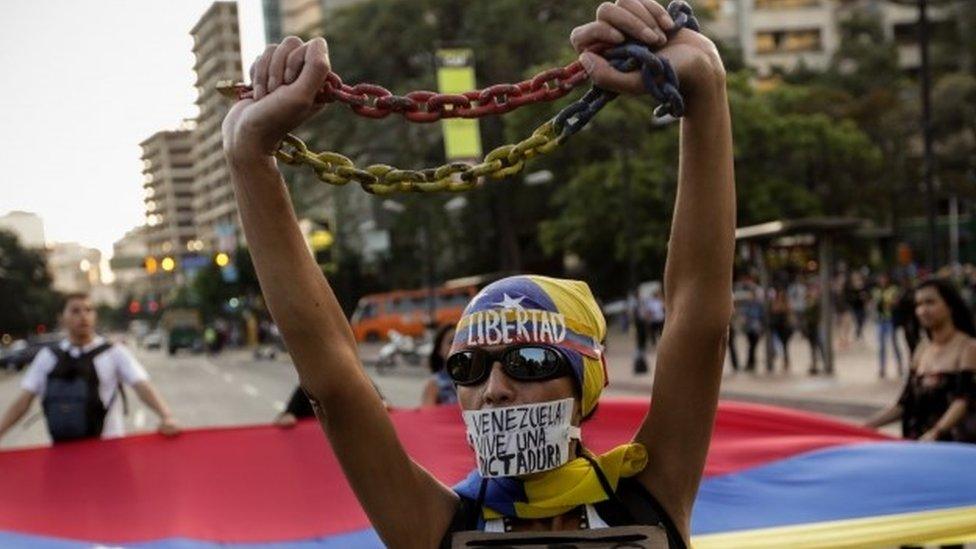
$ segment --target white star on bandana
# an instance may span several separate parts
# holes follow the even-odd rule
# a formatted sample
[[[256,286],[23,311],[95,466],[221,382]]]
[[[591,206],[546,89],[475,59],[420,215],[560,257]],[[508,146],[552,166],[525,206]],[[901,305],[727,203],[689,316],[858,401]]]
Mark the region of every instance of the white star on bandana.
[[[504,293],[504,299],[500,302],[492,303],[492,306],[496,306],[501,308],[508,309],[525,310],[521,303],[525,298],[525,296],[522,296],[517,299],[511,297],[506,293]]]

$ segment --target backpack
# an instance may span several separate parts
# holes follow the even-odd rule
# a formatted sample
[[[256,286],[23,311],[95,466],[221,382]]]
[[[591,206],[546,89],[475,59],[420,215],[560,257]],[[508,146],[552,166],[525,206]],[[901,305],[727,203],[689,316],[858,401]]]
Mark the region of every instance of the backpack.
[[[57,358],[57,363],[48,376],[42,406],[51,438],[55,443],[88,438],[100,438],[105,418],[108,409],[114,401],[117,391],[107,406],[103,404],[99,395],[99,379],[94,364],[94,358],[112,347],[112,343],[105,343],[76,357],[56,346],[51,348]]]

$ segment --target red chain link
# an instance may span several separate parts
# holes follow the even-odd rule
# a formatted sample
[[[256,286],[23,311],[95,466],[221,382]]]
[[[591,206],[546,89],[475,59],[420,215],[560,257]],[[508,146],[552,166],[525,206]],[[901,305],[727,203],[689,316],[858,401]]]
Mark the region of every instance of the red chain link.
[[[514,84],[496,84],[484,89],[465,92],[461,94],[442,94],[430,91],[415,91],[402,95],[395,95],[385,88],[376,84],[362,83],[351,86],[342,82],[341,78],[334,72],[329,74],[325,85],[316,98],[319,103],[338,102],[347,104],[356,114],[371,118],[383,118],[395,112],[413,122],[428,123],[447,118],[475,118],[506,113],[528,104],[554,100],[564,96],[587,79],[588,75],[577,60],[565,66],[548,69],[527,80]],[[251,95],[252,87],[242,84],[235,84],[231,87],[239,100]]]

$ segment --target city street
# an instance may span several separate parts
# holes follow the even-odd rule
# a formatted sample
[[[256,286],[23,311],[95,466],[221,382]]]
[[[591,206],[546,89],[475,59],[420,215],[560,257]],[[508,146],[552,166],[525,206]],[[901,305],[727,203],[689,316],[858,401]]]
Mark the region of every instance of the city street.
[[[297,376],[286,355],[279,355],[276,360],[256,360],[249,351],[232,350],[215,356],[182,353],[170,358],[164,351],[135,348],[134,353],[147,369],[154,383],[166,399],[185,428],[243,425],[270,422],[279,411],[283,409],[297,383]],[[424,375],[420,368],[407,370],[403,366],[391,375],[373,377],[390,404],[396,406],[417,406]],[[36,399],[26,421],[15,428],[0,443],[2,449],[48,444],[49,440],[38,403]],[[129,413],[126,417],[128,433],[151,431],[155,428],[156,418],[138,399],[132,390],[128,390]],[[20,374],[0,374],[0,403],[8,404],[19,390]],[[363,354],[368,357],[375,353],[375,348],[367,346]]]
[[[180,353],[170,358],[164,351],[133,348],[134,353],[147,369],[154,383],[169,403],[177,417],[186,428],[244,425],[270,422],[285,406],[298,381],[287,354],[278,354],[275,360],[257,359],[249,350],[232,350],[216,355]],[[874,340],[866,338],[851,349],[838,354],[838,374],[833,377],[808,377],[801,366],[790,373],[758,374],[734,373],[727,367],[723,382],[723,397],[789,407],[827,414],[849,421],[860,421],[895,398],[902,382],[893,376],[881,381],[875,377]],[[608,366],[611,382],[605,394],[612,396],[650,396],[653,378],[652,374],[636,375],[629,370],[633,354],[632,340],[628,335],[613,330],[608,343]],[[422,388],[427,376],[426,367],[401,364],[392,371],[379,376],[369,365],[367,371],[391,407],[414,407],[418,405]],[[50,442],[36,400],[26,421],[11,431],[0,443],[0,449],[34,446]],[[128,433],[153,431],[157,418],[128,390],[129,412],[126,417]],[[20,374],[1,373],[0,378],[0,404],[9,403],[19,389]],[[380,344],[363,344],[360,349],[364,363],[368,365],[377,354]],[[808,352],[800,337],[794,337],[791,347],[799,365]],[[891,425],[886,431],[897,435],[897,425]],[[647,359],[653,365],[655,356],[650,352]]]

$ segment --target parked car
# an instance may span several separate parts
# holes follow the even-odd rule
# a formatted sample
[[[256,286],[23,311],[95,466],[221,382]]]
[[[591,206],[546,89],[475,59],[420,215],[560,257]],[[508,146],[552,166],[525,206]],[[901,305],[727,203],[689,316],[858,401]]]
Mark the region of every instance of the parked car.
[[[47,334],[34,337],[28,341],[21,340],[11,345],[7,352],[0,356],[0,368],[9,369],[19,371],[23,369],[32,362],[39,351],[43,348],[57,343],[60,339],[59,334]]]

